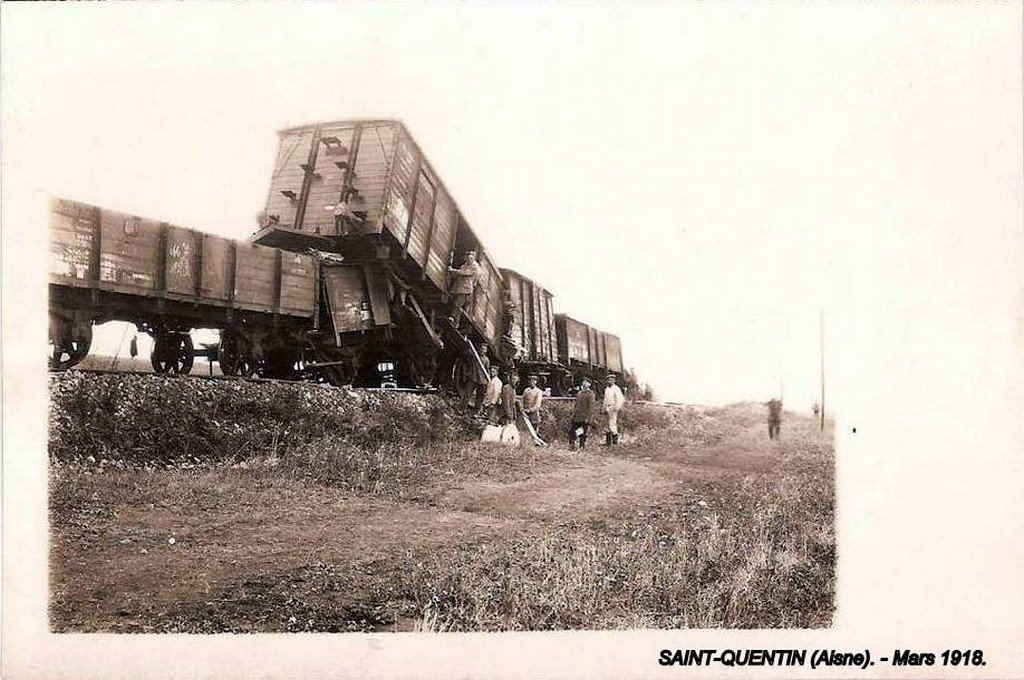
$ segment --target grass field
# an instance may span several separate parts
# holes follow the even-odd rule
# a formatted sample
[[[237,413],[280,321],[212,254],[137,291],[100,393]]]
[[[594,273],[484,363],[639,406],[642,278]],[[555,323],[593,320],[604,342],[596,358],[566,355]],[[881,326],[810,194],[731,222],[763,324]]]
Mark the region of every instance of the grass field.
[[[834,603],[834,466],[831,434],[806,417],[786,413],[781,442],[768,440],[762,406],[743,404],[717,409],[628,406],[620,446],[573,452],[560,442],[546,448],[507,449],[473,442],[471,424],[434,397],[370,397],[317,386],[244,386],[186,379],[63,376],[52,381],[51,446],[51,626],[55,631],[120,632],[440,631],[666,627],[820,627],[830,625]],[[565,424],[565,405],[552,405],[541,432],[553,441]],[[100,419],[105,408],[126,420],[118,425]]]

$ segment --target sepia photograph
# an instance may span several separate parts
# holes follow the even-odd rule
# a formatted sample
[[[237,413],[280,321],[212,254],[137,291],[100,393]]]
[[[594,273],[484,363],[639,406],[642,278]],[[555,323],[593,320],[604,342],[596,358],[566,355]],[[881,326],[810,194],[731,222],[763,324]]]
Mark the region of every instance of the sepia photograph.
[[[1024,445],[1024,263],[1020,4],[540,3],[159,3],[3,8],[4,664],[14,677],[650,677],[683,672],[706,677],[1004,677],[1022,669],[1024,539],[1019,481]]]
[[[770,330],[752,353],[778,373],[740,378],[750,390],[729,404],[686,403],[657,366],[624,367],[638,323],[628,317],[646,305],[615,301],[602,317],[621,324],[625,339],[572,316],[575,287],[625,288],[625,300],[655,298],[652,281],[589,245],[579,245],[557,298],[543,284],[508,267],[489,249],[404,124],[394,120],[355,119],[280,130],[266,198],[250,239],[232,239],[62,198],[50,206],[50,412],[51,626],[61,632],[475,631],[679,627],[827,627],[834,605],[833,450],[822,385],[799,383],[799,407],[784,413],[784,348]],[[522,268],[540,269],[530,252],[562,242],[524,223]],[[664,311],[645,326],[656,335],[678,337],[664,319],[689,315],[695,303]],[[591,284],[600,259],[614,262],[609,278]],[[796,359],[824,370],[823,357],[810,353]],[[636,238],[666,237],[657,226]]]

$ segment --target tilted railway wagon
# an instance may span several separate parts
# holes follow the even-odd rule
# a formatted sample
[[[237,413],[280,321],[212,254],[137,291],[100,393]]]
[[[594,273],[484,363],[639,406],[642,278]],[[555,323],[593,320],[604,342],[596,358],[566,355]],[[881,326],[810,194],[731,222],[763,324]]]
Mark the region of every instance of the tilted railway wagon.
[[[515,271],[500,269],[475,234],[444,183],[402,124],[394,120],[360,119],[296,127],[281,131],[267,201],[251,243],[238,242],[161,222],[59,199],[51,205],[53,264],[50,281],[52,365],[70,367],[88,353],[93,322],[127,320],[154,337],[153,367],[159,371],[187,372],[194,356],[189,330],[200,327],[221,329],[219,356],[223,372],[284,378],[317,377],[334,383],[444,385],[469,396],[484,369],[480,351],[487,349],[492,364],[541,376],[557,393],[568,389],[574,376],[622,370],[618,338],[555,315],[551,293]],[[450,295],[453,271],[463,265],[472,251],[478,264],[473,291],[464,301]]]
[[[381,353],[381,338],[351,342],[338,350],[336,361],[356,360],[362,364],[370,363],[356,355],[398,355],[413,380],[451,379],[465,388],[476,368],[476,349],[484,342],[494,356],[501,359],[503,324],[502,274],[468,224],[453,197],[407,131],[397,120],[347,120],[281,130],[272,180],[259,232],[254,235],[254,242],[296,250],[312,248],[341,254],[345,262],[361,264],[367,273],[361,282],[354,276],[337,285],[333,294],[359,297],[359,285],[366,287],[365,296],[396,300],[400,319],[392,318],[389,335],[401,336]],[[482,271],[466,311],[469,327],[448,323],[449,267],[460,267],[469,251],[475,252]]]

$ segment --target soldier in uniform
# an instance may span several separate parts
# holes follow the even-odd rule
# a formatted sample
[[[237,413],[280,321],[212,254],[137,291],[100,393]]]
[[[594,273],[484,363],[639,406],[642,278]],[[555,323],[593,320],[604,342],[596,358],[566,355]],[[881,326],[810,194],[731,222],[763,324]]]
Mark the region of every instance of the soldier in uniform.
[[[581,450],[585,448],[590,419],[596,401],[594,393],[590,388],[590,381],[584,378],[576,398],[573,410],[570,435],[571,448]]]
[[[515,425],[517,417],[516,388],[519,378],[514,371],[509,374],[509,382],[504,385],[501,390],[502,422],[503,425]]]
[[[476,386],[475,395],[475,400],[478,412],[482,410],[484,398],[490,378],[490,370],[491,364],[486,343],[481,342],[478,347],[477,353],[480,359],[483,371],[477,366],[474,372]]]
[[[463,265],[457,269],[449,267],[449,272],[451,276],[449,288],[450,298],[449,317],[454,323],[458,323],[469,302],[482,269],[476,259],[476,251],[467,251]]]
[[[502,382],[499,376],[499,368],[495,365],[490,365],[490,379],[487,385],[483,399],[478,408],[478,412],[483,413],[489,420],[493,421],[496,416],[496,408],[500,401],[502,386]]]
[[[537,376],[531,375],[528,379],[528,387],[524,390],[522,403],[525,417],[528,418],[535,429],[539,426],[541,405],[543,400],[543,393],[538,386],[538,380]]]

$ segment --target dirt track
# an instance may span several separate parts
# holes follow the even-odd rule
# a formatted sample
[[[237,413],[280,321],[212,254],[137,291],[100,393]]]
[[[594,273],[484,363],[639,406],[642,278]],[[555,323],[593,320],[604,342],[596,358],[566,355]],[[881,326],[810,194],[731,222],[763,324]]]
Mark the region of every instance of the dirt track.
[[[729,439],[706,449],[683,451],[669,447],[621,446],[610,451],[594,445],[581,454],[557,445],[542,452],[541,463],[510,480],[487,476],[445,477],[407,499],[358,496],[341,490],[239,469],[151,473],[117,472],[79,477],[77,493],[89,500],[78,513],[53,528],[51,627],[62,631],[273,630],[296,617],[273,609],[272,603],[316,609],[321,619],[329,602],[328,630],[367,628],[409,629],[412,619],[383,617],[378,609],[389,571],[401,570],[411,556],[435,553],[454,546],[531,536],[549,526],[574,522],[600,523],[641,513],[652,506],[695,501],[706,484],[727,476],[756,475],[797,463],[784,440],[771,443],[753,421]]]

